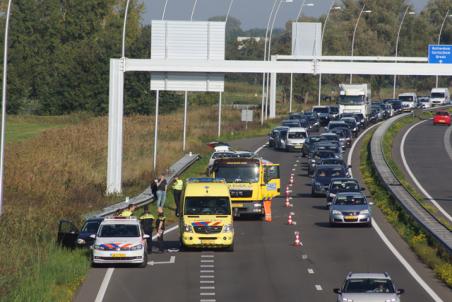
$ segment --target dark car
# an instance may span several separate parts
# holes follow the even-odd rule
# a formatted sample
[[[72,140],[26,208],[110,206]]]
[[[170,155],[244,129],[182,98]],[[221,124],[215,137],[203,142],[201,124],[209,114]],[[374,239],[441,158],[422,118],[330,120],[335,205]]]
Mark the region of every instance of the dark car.
[[[315,106],[312,111],[317,113],[319,117],[319,121],[320,125],[325,126],[323,125],[328,125],[329,122],[331,118],[330,111],[330,107],[326,106]]]
[[[367,123],[366,119],[364,115],[365,114],[360,113],[356,113],[355,116],[359,122],[359,127],[361,127],[363,129],[367,127],[366,123]]]
[[[347,166],[344,160],[343,159],[333,158],[327,158],[329,159],[325,159],[321,160],[319,166],[324,165],[338,165],[342,166],[346,169],[351,168],[351,166]]]
[[[338,158],[337,153],[333,151],[322,149],[324,150],[319,150],[314,152],[310,157],[308,165],[308,175],[311,176],[314,172],[317,166],[321,161],[325,159]]]
[[[334,178],[344,178],[348,177],[348,172],[343,166],[339,165],[321,165],[316,168],[312,181],[311,195],[314,196],[322,195],[326,195],[328,189],[331,181]]]
[[[388,103],[392,105],[394,112],[395,113],[399,113],[401,112],[403,108],[402,103],[400,100],[396,99],[387,99],[382,102],[387,103]]]
[[[289,115],[289,120],[295,120],[299,121],[301,125],[300,127],[308,129],[312,128],[308,120],[304,117],[302,113],[293,113]]]
[[[333,120],[337,120],[339,117],[339,107],[337,106],[329,106],[330,110],[331,119]]]
[[[268,146],[270,147],[274,147],[275,145],[275,140],[278,135],[278,132],[284,129],[287,129],[287,127],[275,127],[268,136]]]
[[[331,132],[336,134],[338,137],[342,147],[345,148],[347,148],[351,146],[353,135],[349,128],[336,128],[331,130]]]
[[[338,128],[346,127],[346,128],[350,127],[343,121],[331,121],[325,129],[326,132],[332,132],[333,129]]]
[[[359,130],[358,125],[355,118],[353,117],[344,117],[340,119],[342,120],[340,121],[344,121],[349,127],[355,137],[358,135]]]
[[[303,117],[307,120],[310,125],[312,130],[318,131],[319,127],[319,118],[316,112],[308,111],[307,111],[303,113]]]
[[[321,141],[321,137],[319,136],[311,136],[306,139],[302,149],[302,156],[306,156],[313,152],[313,151],[315,148],[315,144],[320,141]]]
[[[365,190],[361,187],[356,179],[350,178],[333,178],[327,191],[326,197],[327,205],[330,205],[332,201],[336,196],[338,193],[345,192],[360,192]]]
[[[58,235],[57,242],[63,246],[71,249],[79,247],[82,248],[87,248],[91,247],[95,240],[89,236],[97,234],[100,223],[105,219],[100,217],[94,217],[86,220],[80,230],[71,221],[63,220],[59,221]]]
[[[302,123],[302,121],[297,119],[293,119],[289,120],[285,120],[281,122],[281,126],[283,126],[291,128],[306,128],[307,125],[305,120],[304,119]]]

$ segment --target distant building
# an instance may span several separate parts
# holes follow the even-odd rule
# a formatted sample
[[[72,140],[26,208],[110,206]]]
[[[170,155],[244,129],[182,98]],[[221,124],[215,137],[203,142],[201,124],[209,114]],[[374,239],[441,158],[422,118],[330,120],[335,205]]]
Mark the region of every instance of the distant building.
[[[264,40],[264,38],[262,37],[242,37],[238,36],[237,39],[238,44],[237,49],[240,50],[246,47],[246,43],[250,41],[253,41],[257,43]]]

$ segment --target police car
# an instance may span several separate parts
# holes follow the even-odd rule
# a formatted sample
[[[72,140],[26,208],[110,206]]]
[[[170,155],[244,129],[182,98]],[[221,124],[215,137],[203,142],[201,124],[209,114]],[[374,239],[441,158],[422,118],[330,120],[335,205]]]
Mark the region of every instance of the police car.
[[[146,267],[147,263],[146,240],[151,234],[144,234],[141,229],[139,221],[134,217],[115,217],[113,218],[107,218],[103,220],[96,235],[91,236],[95,239],[92,251],[92,265],[118,263],[137,264],[141,267]]]

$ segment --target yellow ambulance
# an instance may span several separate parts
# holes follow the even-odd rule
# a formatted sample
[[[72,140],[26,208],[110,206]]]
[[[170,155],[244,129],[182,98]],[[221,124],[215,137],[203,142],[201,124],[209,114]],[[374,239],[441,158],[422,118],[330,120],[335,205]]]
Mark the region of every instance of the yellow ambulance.
[[[224,248],[232,252],[234,245],[234,234],[232,210],[231,200],[228,186],[224,179],[212,178],[190,178],[186,182],[182,200],[182,212],[180,218],[180,239],[182,248]]]

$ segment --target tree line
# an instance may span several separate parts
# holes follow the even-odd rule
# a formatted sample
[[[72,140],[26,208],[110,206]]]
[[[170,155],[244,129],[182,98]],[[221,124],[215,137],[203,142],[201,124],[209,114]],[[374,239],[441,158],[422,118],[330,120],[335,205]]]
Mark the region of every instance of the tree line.
[[[121,40],[125,0],[14,0],[10,26],[8,73],[8,112],[14,114],[22,113],[58,115],[79,111],[88,111],[100,115],[105,114],[108,110],[109,59],[121,57]],[[367,1],[366,7],[373,12],[362,16],[356,37],[355,55],[368,55],[391,56],[395,54],[395,40],[402,15],[410,2],[406,0]],[[407,17],[401,32],[399,56],[427,56],[427,44],[435,44],[445,13],[452,5],[451,0],[431,0],[420,14]],[[339,4],[344,8],[331,14],[325,33],[323,51],[324,55],[349,55],[353,28],[364,1],[344,0]],[[131,0],[127,22],[126,57],[150,58],[151,26],[140,24],[144,6],[137,0]],[[242,30],[239,20],[230,17],[227,27],[226,59],[239,59],[263,60],[263,41],[258,42],[251,40],[245,43],[245,47],[238,49],[237,36],[264,36],[265,29]],[[152,94],[149,90],[149,73],[130,73],[125,76],[125,114],[148,114],[153,112]],[[275,32],[272,49],[277,54],[291,54],[291,20],[283,30]],[[295,77],[295,93],[301,95],[317,93],[317,78],[308,74]],[[434,84],[434,78],[401,77],[401,86],[428,88]],[[162,96],[162,111],[168,112],[178,107],[182,99],[177,93],[165,92]],[[382,88],[392,86],[392,76],[372,76],[361,80],[370,81],[377,94]],[[246,81],[252,84],[260,82],[261,75],[227,75],[226,79],[232,81]],[[441,41],[445,44],[452,44],[452,18],[445,25]],[[343,76],[330,75],[325,77],[326,87],[345,80]],[[217,97],[206,94],[198,94],[194,97],[201,103],[215,102]],[[303,17],[303,21],[324,22],[325,15],[318,18]],[[3,48],[4,22],[5,14],[1,14],[1,44]],[[282,75],[278,80],[283,87],[288,87],[288,78]],[[450,79],[442,79],[442,86],[450,83]],[[0,10],[5,12],[5,1],[3,1]],[[215,17],[210,20],[223,20],[224,17]]]

